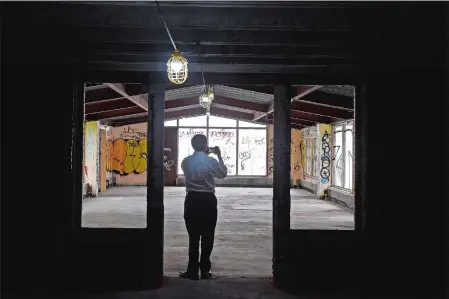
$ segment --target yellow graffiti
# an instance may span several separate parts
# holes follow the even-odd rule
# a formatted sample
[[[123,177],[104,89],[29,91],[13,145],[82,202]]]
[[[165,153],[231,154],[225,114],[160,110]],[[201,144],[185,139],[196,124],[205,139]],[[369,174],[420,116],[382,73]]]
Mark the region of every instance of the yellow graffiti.
[[[132,139],[115,139],[112,144],[112,172],[122,175],[127,175],[132,173],[136,174],[140,174],[146,171],[147,163],[147,139],[142,139],[138,140]]]

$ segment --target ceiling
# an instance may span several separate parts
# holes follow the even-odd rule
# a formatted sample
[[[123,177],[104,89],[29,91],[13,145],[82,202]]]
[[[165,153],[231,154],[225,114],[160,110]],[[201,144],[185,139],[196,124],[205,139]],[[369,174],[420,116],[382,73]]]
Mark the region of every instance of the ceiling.
[[[201,72],[204,72],[209,84],[241,85],[266,84],[289,84],[293,85],[314,83],[341,84],[355,84],[349,80],[355,69],[367,66],[368,53],[377,53],[374,57],[369,56],[369,63],[380,71],[383,65],[391,62],[383,58],[388,44],[390,56],[399,62],[404,55],[395,56],[391,50],[398,44],[398,33],[379,30],[397,22],[397,14],[401,12],[402,7],[396,3],[391,3],[321,2],[251,2],[161,1],[160,4],[164,18],[177,47],[189,61],[189,77],[186,83],[190,85],[202,84]],[[91,71],[155,72],[162,74],[158,78],[166,81],[166,62],[173,48],[157,9],[155,2],[48,2],[36,4],[30,3],[20,8],[21,14],[13,18],[17,25],[26,22],[33,26],[16,29],[26,43],[16,48],[23,49],[23,56],[26,60],[26,49],[31,47],[40,53],[41,59],[74,64],[80,69]],[[405,29],[400,38],[410,35]],[[416,17],[404,14],[404,18]]]
[[[87,83],[85,89],[85,116],[87,121],[97,120],[104,124],[115,126],[146,122],[148,113],[147,92],[142,84],[92,83]],[[291,126],[299,129],[319,123],[330,123],[354,118],[354,87],[337,85],[330,86],[312,85],[295,86],[296,96],[292,98]],[[253,90],[221,85],[215,85],[214,89],[215,97],[211,109],[211,114],[236,119],[266,124],[273,124],[273,95],[264,87],[266,92],[260,92],[256,86]],[[197,85],[167,90],[165,95],[165,119],[168,120],[205,114],[205,109],[200,107],[198,98],[203,90],[203,85]]]

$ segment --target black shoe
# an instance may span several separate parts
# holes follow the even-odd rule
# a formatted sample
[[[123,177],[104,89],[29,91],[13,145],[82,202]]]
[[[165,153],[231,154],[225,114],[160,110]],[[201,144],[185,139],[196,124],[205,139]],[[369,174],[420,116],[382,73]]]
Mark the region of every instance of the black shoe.
[[[201,279],[211,279],[212,277],[212,273],[208,272],[206,273],[201,273]]]
[[[185,272],[180,272],[179,275],[179,277],[192,280],[199,280],[199,278],[198,274],[194,275],[196,274]]]

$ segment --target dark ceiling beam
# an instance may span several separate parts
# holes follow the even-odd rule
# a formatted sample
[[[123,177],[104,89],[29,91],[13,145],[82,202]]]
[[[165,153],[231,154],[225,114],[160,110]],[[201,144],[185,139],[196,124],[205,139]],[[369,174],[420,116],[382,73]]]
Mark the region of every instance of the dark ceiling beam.
[[[291,127],[296,129],[300,129],[305,128],[309,125],[306,125],[299,123],[296,121],[292,119],[291,122]],[[268,121],[267,119],[267,124],[274,124],[274,123],[273,119],[269,119]]]
[[[119,99],[124,98],[120,94],[109,88],[104,89],[102,87],[101,89],[97,89],[89,90],[85,91],[85,103],[87,104],[96,102],[107,101],[114,99]]]
[[[296,86],[297,95],[291,99],[293,101],[297,100],[306,95],[320,88],[322,86],[320,85],[303,85],[299,86]],[[256,121],[261,118],[265,117],[270,114],[274,112],[274,106],[273,103],[265,113],[255,113],[253,120],[254,121]]]
[[[345,96],[332,94],[320,91],[317,91],[313,93],[305,96],[299,101],[308,102],[318,104],[347,109],[352,111],[354,108],[354,98]]]
[[[313,114],[308,113],[301,111],[292,110],[291,113],[291,117],[294,118],[307,120],[312,121],[318,123],[330,123],[338,120],[336,120],[336,119],[324,116]]]
[[[120,99],[107,101],[97,102],[90,103],[89,105],[85,105],[85,115],[90,114],[104,112],[108,111],[121,109],[125,108],[136,107],[136,105],[128,100],[124,98]]]
[[[273,95],[274,93],[274,86],[272,85],[228,85],[226,86],[237,88],[239,88],[251,91],[267,94]]]
[[[206,45],[201,41],[200,46],[192,45],[187,45],[180,47],[185,58],[194,59],[199,56],[205,58],[223,57],[236,58],[249,58],[253,57],[270,58],[323,58],[354,57],[353,49],[345,49],[328,46],[281,45],[269,44],[262,46],[255,44],[217,45]],[[100,42],[83,44],[82,50],[76,51],[78,53],[90,54],[88,53],[127,55],[147,55],[168,57],[173,51],[173,46],[165,41],[162,43],[144,43],[140,42],[136,43],[128,42],[124,43],[118,42]],[[235,39],[240,41],[242,37],[240,33]],[[218,38],[215,33],[214,38]]]
[[[214,115],[235,119],[248,121],[252,121],[253,115],[253,113],[242,112],[238,111],[233,111],[226,109],[215,107],[212,106],[210,112],[213,116]]]
[[[340,2],[298,2],[268,1],[234,1],[236,2],[228,1],[188,1],[170,2],[161,2],[162,7],[172,6],[177,7],[183,7],[187,6],[200,8],[203,7],[214,7],[227,8],[231,7],[236,8],[268,8],[272,9],[279,8],[288,8],[292,9],[297,8],[308,9],[315,8],[332,8],[336,9],[349,8],[360,8],[362,3],[356,2],[346,2],[343,4]],[[143,7],[154,6],[153,2],[107,2],[99,1],[97,2],[85,2],[89,5],[97,5],[102,3],[106,3],[109,5],[117,5],[121,6],[126,5],[138,7]]]
[[[291,117],[291,123],[296,123],[294,124],[301,125],[306,127],[308,126],[312,126],[318,123],[318,122],[310,120],[304,119],[299,118]],[[273,122],[273,118],[271,115],[266,119],[271,125]]]
[[[125,116],[138,113],[143,113],[146,111],[140,107],[134,106],[136,107],[132,107],[115,110],[97,113],[91,114],[86,115],[86,121],[93,121],[98,120],[109,119],[114,117]]]
[[[269,107],[269,105],[257,103],[229,98],[228,97],[216,96],[214,99],[213,103],[237,108],[241,108],[246,110],[262,112],[266,111]]]
[[[164,18],[169,28],[205,28],[229,30],[235,28],[241,28],[246,31],[251,29],[276,30],[283,28],[298,31],[320,31],[325,30],[336,31],[355,30],[354,26],[362,16],[366,16],[375,21],[379,17],[379,13],[371,12],[365,8],[346,7],[342,10],[336,7],[325,9],[318,7],[279,7],[275,8],[254,6],[250,9],[232,6],[228,7],[224,14],[223,7],[209,7],[186,5],[179,1],[176,5],[164,6],[165,2],[161,2]],[[158,10],[155,4],[143,8],[136,5],[118,5],[92,4],[88,6],[79,3],[61,4],[47,5],[45,18],[31,18],[32,12],[37,11],[39,7],[30,6],[22,15],[18,16],[18,23],[21,18],[30,18],[34,25],[46,24],[48,19],[64,24],[84,27],[89,26],[118,27],[155,28],[163,29]],[[386,10],[382,15],[387,22],[389,14]],[[173,37],[177,36],[172,32]]]
[[[85,88],[85,92],[94,90],[103,89],[109,88],[104,84],[86,84]]]
[[[126,85],[118,83],[105,83],[107,86],[113,90],[139,107],[146,111],[148,111],[148,104],[147,100],[140,95],[139,94],[134,96],[128,94],[126,89]],[[137,86],[141,87],[137,84],[133,85],[131,86]],[[141,90],[138,91],[142,92]]]
[[[307,65],[311,66],[334,65],[348,65],[356,63],[353,57],[333,57],[326,55],[315,55],[290,57],[284,56],[255,55],[249,54],[246,56],[216,56],[200,57],[196,54],[191,57],[186,57],[189,62],[189,70],[191,65],[201,64],[205,65],[210,64],[229,64],[252,65],[262,64],[271,65],[286,66],[290,68],[295,68],[295,66],[303,66]],[[160,66],[162,64],[166,67],[166,62],[170,56],[169,51],[168,53],[144,54],[127,54],[105,53],[87,53],[83,55],[79,55],[77,59],[88,61],[111,61],[123,63],[142,63],[151,64],[153,70],[161,71]],[[196,71],[194,66],[191,71]]]
[[[304,102],[295,102],[293,103],[292,104],[292,110],[301,111],[318,115],[341,119],[353,119],[355,114],[351,111],[343,110],[325,106],[313,105],[315,104]]]
[[[260,63],[234,64],[226,62],[216,63],[211,62],[206,64],[193,62],[189,63],[189,77],[195,73],[201,74],[201,70],[206,73],[247,74],[256,74],[260,76],[261,73],[267,73],[274,76],[281,75],[286,78],[291,77],[287,83],[292,82],[296,84],[302,81],[296,81],[295,75],[307,75],[311,76],[318,75],[331,75],[335,72],[347,73],[353,69],[353,63],[329,64],[317,64],[311,65],[306,63],[302,64],[267,64],[262,60]],[[111,70],[115,69],[120,70],[142,72],[155,72],[166,73],[167,65],[166,60],[154,62],[140,62],[130,61],[126,62],[120,61],[104,61],[79,59],[72,59],[72,63],[77,63],[81,65],[85,64],[89,70]],[[202,84],[202,79],[193,83],[187,80],[188,84]],[[219,82],[214,84],[239,84],[230,82]],[[264,84],[264,81],[255,82],[259,84]],[[240,84],[252,84],[244,81]],[[208,79],[208,83],[211,84],[210,79]]]

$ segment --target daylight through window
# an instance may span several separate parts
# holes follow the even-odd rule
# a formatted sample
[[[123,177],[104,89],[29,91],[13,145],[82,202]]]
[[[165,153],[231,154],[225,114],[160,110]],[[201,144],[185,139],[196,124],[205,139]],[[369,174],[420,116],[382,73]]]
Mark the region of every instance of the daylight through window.
[[[181,163],[184,158],[193,153],[191,145],[191,138],[197,134],[202,134],[208,137],[208,147],[218,146],[221,148],[223,160],[228,169],[228,175],[232,176],[236,175],[245,176],[267,176],[267,129],[266,125],[235,120],[217,116],[200,116],[181,119],[178,120],[179,127],[178,134],[178,174],[183,174],[181,167]],[[211,156],[217,159],[216,155],[211,154]],[[172,123],[168,124],[166,122],[166,126],[172,125]]]

